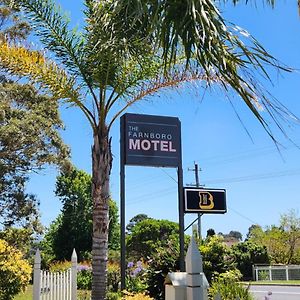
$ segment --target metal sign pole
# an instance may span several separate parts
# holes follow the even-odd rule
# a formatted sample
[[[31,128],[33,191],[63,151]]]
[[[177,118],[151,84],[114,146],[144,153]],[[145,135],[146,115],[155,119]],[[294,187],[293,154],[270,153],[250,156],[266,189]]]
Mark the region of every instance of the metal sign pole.
[[[121,290],[127,289],[126,288],[126,284],[125,280],[126,274],[126,253],[125,232],[125,168],[124,153],[124,149],[122,149],[124,142],[124,123],[122,118],[121,120],[121,131],[120,133],[121,139],[120,164],[120,232],[121,258],[120,262],[121,274]]]
[[[185,264],[184,245],[184,212],[183,185],[183,177],[182,164],[180,159],[180,164],[178,168],[178,199],[179,219],[179,232],[180,252],[180,271],[183,272],[185,271]]]

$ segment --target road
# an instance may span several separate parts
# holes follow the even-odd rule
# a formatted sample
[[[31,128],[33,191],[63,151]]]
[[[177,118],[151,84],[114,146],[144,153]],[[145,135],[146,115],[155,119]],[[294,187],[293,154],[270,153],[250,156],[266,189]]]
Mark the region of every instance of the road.
[[[270,286],[264,285],[251,285],[250,290],[254,296],[256,300],[300,300],[300,286],[280,286],[268,285]],[[268,295],[269,292],[272,292],[272,294]]]

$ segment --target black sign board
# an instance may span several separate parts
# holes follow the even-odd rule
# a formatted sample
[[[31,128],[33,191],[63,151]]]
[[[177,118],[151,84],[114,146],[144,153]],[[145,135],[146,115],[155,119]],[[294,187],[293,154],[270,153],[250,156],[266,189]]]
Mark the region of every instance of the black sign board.
[[[129,165],[151,166],[168,167],[178,167],[181,160],[181,125],[179,119],[174,117],[154,116],[150,115],[132,114],[124,114],[121,118],[121,146],[124,164]]]
[[[214,189],[192,188],[184,188],[184,192],[185,212],[190,213],[204,213],[219,214],[226,213],[227,210],[226,205],[226,191],[223,189]]]

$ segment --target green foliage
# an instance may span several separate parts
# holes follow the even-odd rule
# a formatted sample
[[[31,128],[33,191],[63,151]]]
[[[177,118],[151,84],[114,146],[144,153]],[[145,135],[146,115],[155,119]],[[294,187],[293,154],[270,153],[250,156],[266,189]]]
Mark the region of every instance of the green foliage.
[[[33,230],[29,228],[15,228],[9,227],[0,232],[0,238],[1,240],[5,240],[9,245],[19,250],[27,257],[28,257],[32,246],[34,241]]]
[[[119,288],[119,283],[121,282],[120,267],[119,262],[109,262],[108,265],[107,282],[108,290],[111,292],[117,292]]]
[[[211,281],[214,275],[218,275],[227,271],[235,269],[234,258],[233,260],[232,253],[229,248],[223,242],[223,238],[219,236],[211,236],[213,237],[208,237],[200,247],[200,253],[202,254],[203,262],[203,266],[204,272],[208,280]]]
[[[254,243],[263,245],[266,247],[272,263],[283,264],[287,264],[300,262],[298,258],[298,254],[300,250],[300,218],[295,210],[290,210],[289,212],[281,216],[279,226],[272,225],[268,227],[264,230],[260,227],[256,227],[251,230],[251,234],[249,236],[249,240],[254,242]]]
[[[21,15],[18,10],[14,9],[8,5],[8,1],[2,1],[4,0],[0,1],[0,40],[2,41],[7,40],[16,42],[17,41],[24,40],[28,35],[30,31],[30,27],[28,23],[23,19],[22,20]]]
[[[92,288],[92,272],[91,267],[90,267],[86,265],[79,265],[77,268],[77,288],[80,290],[91,290]]]
[[[147,276],[148,291],[150,296],[157,300],[161,300],[165,299],[165,293],[164,282],[166,277],[169,272],[174,272],[179,270],[179,246],[178,237],[173,236],[170,237],[165,245],[156,249],[156,250],[152,255],[151,259],[148,261]]]
[[[1,68],[0,85],[0,91],[1,95],[0,104],[0,215],[0,221],[6,226],[11,226],[15,224],[28,227],[31,226],[35,230],[39,232],[41,231],[39,220],[38,205],[38,201],[34,195],[27,193],[25,189],[28,178],[28,173],[33,170],[38,171],[46,164],[66,165],[69,153],[68,149],[63,143],[58,132],[62,127],[62,123],[59,116],[57,103],[50,97],[41,95],[42,90],[37,91],[33,85],[27,84],[19,84],[10,79],[9,73],[5,73],[3,68]],[[0,1],[0,43],[19,43],[24,41],[30,32],[30,27],[24,19],[18,9],[14,9],[7,5],[9,1]]]
[[[142,221],[148,219],[152,219],[145,214],[139,214],[130,219],[129,223],[127,224],[126,229],[128,234],[131,234],[131,232],[134,226],[138,223]]]
[[[242,242],[232,246],[231,250],[235,259],[236,266],[242,274],[244,280],[251,280],[253,275],[252,274],[252,266],[255,264],[270,264],[270,259],[266,247],[260,244],[256,244],[250,241],[245,241],[247,242]]]
[[[64,261],[54,262],[49,265],[49,270],[52,272],[63,272],[71,268],[72,264],[70,261],[66,261],[66,260]]]
[[[254,300],[249,290],[237,281],[241,278],[240,272],[232,271],[228,271],[214,278],[209,289],[209,299],[214,300],[216,295],[220,295],[222,300],[231,300],[235,299],[246,300]]]
[[[30,266],[27,261],[23,259],[22,253],[18,250],[8,245],[4,240],[0,240],[0,300],[9,300],[11,299],[20,292],[25,290],[26,286],[28,285],[31,278],[31,274],[32,270]]]
[[[91,176],[85,172],[73,168],[71,172],[64,173],[57,177],[56,188],[55,194],[60,198],[63,205],[60,216],[52,223],[44,238],[42,245],[43,251],[48,256],[47,261],[68,259],[71,255],[74,248],[78,254],[79,261],[85,260],[92,248],[92,209],[91,186]],[[109,245],[110,249],[118,249],[119,243],[118,209],[116,203],[112,200],[109,201],[109,215],[110,219],[109,230]]]
[[[178,235],[178,224],[167,220],[144,219],[136,224],[132,229],[130,234],[127,237],[127,248],[129,255],[137,259],[143,258],[146,261],[154,255],[159,248],[167,246],[170,239],[172,235]]]
[[[58,132],[62,125],[58,112],[58,106],[51,98],[41,95],[31,86],[18,84],[8,81],[0,82],[0,90],[1,94],[0,105],[0,157],[2,158],[0,164],[0,216],[6,226],[10,226],[16,223],[25,226],[31,225],[38,229],[39,228],[38,217],[38,201],[33,195],[26,193],[25,186],[28,179],[27,172],[34,170],[38,171],[46,164],[56,164],[65,165],[69,153],[67,148],[63,143]]]
[[[145,269],[145,265],[141,262],[143,261],[137,261],[136,263],[132,262],[129,262],[127,266],[126,283],[126,290],[129,292],[136,293],[143,292],[147,289],[146,276],[145,277],[147,270]]]

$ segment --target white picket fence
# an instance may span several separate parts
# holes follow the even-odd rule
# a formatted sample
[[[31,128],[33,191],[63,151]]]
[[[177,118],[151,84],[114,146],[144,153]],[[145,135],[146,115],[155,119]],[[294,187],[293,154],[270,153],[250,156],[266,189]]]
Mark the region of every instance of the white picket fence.
[[[33,300],[77,300],[77,254],[74,248],[73,253],[71,258],[72,264],[71,268],[63,272],[55,272],[45,271],[41,270],[41,258],[39,249],[36,251],[34,265],[33,292]]]

